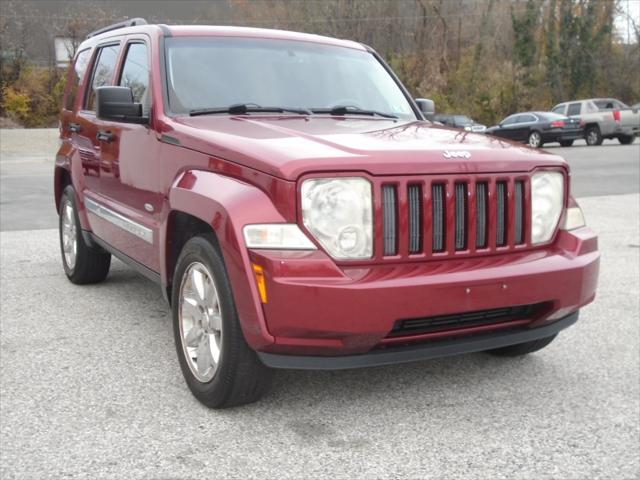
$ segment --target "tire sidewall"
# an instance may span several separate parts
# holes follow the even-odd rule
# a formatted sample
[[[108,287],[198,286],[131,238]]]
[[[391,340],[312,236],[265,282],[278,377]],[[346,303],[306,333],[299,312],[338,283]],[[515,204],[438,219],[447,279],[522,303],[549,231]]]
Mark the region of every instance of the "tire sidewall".
[[[222,402],[228,391],[228,386],[232,379],[235,353],[234,342],[238,341],[239,327],[235,305],[231,293],[229,281],[220,255],[209,239],[202,236],[197,236],[188,241],[185,245],[178,259],[173,279],[172,294],[172,311],[174,335],[176,350],[183,375],[190,389],[199,400],[206,396],[208,402],[215,404]],[[193,375],[185,357],[179,321],[180,291],[183,276],[189,266],[194,262],[203,263],[212,275],[218,292],[222,316],[222,345],[219,365],[214,377],[206,383],[201,382]]]

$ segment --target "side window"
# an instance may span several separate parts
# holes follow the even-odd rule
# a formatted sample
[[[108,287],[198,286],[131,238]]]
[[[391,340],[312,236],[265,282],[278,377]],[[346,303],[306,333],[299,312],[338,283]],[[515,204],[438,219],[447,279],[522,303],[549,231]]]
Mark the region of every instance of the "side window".
[[[73,67],[70,71],[68,80],[69,84],[69,88],[64,104],[64,108],[67,110],[73,110],[77,94],[78,88],[85,75],[90,58],[90,49],[86,49],[79,52],[76,57]]]
[[[147,115],[151,101],[149,87],[149,68],[147,46],[142,43],[133,43],[128,46],[125,60],[119,80],[119,85],[131,88],[135,102],[142,103],[144,115]]]
[[[96,88],[107,85],[111,85],[114,75],[119,49],[119,45],[111,45],[99,48],[96,59],[95,65],[93,70],[91,88],[87,96],[85,104],[85,110],[91,111],[95,111],[95,92]]]
[[[551,111],[554,113],[562,115],[564,114],[565,106],[566,105],[559,105],[561,106],[557,106]]]
[[[515,123],[516,123],[516,119],[519,117],[516,115],[512,115],[514,116],[507,117],[502,123],[503,126],[511,125]]]
[[[516,122],[517,123],[530,123],[535,121],[535,117],[529,114],[520,114],[522,115],[518,115]]]
[[[588,102],[586,105],[586,111],[589,113],[594,113],[599,112],[599,108],[592,102]]]
[[[581,110],[581,103],[571,103],[573,104],[569,104],[568,109],[567,115],[570,116],[575,115],[579,115]]]

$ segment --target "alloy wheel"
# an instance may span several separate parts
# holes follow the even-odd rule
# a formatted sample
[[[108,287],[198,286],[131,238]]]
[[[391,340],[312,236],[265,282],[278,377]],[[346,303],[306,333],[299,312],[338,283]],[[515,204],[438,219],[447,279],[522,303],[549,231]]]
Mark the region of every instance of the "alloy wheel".
[[[190,264],[183,274],[180,287],[179,324],[183,350],[189,368],[198,381],[205,383],[210,381],[215,375],[221,360],[222,344],[222,315],[219,297],[213,277],[205,265],[199,262],[195,262]]]
[[[532,132],[529,137],[529,146],[534,148],[538,148],[540,145],[541,141],[541,137],[539,133],[537,132]]]
[[[61,213],[62,217],[61,221],[62,247],[65,261],[69,269],[73,270],[75,266],[77,253],[77,230],[74,211],[71,202],[67,201],[64,205]]]

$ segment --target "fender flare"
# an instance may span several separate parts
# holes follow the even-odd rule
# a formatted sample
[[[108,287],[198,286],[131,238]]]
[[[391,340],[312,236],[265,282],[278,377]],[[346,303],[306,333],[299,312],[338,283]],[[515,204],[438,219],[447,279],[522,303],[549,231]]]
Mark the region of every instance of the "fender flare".
[[[171,226],[168,221],[171,212],[182,212],[193,216],[211,226],[217,238],[232,288],[232,292],[245,338],[252,348],[258,349],[274,342],[273,336],[269,333],[255,280],[248,251],[245,246],[242,229],[245,225],[255,223],[283,223],[287,220],[279,213],[267,195],[259,188],[237,179],[209,171],[187,170],[177,177],[169,192],[169,212],[160,232],[161,277],[165,285],[170,285],[172,265],[168,265]]]

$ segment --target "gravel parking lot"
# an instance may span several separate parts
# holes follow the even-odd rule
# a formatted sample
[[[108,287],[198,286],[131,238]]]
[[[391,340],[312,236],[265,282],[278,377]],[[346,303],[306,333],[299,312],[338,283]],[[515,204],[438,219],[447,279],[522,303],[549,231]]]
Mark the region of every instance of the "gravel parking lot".
[[[19,201],[21,193],[14,179],[51,181],[52,160],[8,151],[2,135],[2,217],[10,204],[12,215],[0,232],[0,478],[298,478],[319,477],[342,478],[637,478],[640,474],[640,302],[640,203],[637,174],[640,163],[640,146],[601,146],[601,162],[610,162],[609,175],[631,178],[623,195],[586,196],[579,199],[589,223],[599,233],[602,258],[599,294],[595,303],[584,309],[580,320],[543,351],[518,360],[479,354],[395,366],[335,372],[279,371],[272,392],[260,403],[225,411],[211,411],[200,405],[185,387],[175,353],[168,307],[155,286],[115,260],[106,283],[82,288],[69,283],[62,272],[55,229],[51,229],[52,201],[42,205],[45,193],[34,193],[33,204]],[[554,153],[576,155],[571,164],[596,153],[598,149],[575,147],[568,149],[554,149]],[[608,179],[606,187],[613,192],[620,185]]]

